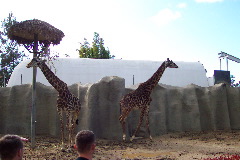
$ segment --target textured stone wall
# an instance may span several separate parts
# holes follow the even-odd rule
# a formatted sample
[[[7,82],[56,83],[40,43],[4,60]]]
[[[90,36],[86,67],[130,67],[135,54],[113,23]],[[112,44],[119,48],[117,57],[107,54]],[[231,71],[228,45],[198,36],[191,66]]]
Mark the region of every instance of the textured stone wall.
[[[210,87],[200,87],[192,84],[185,87],[176,87],[161,85],[156,86],[151,96],[153,100],[150,107],[150,129],[153,136],[158,136],[170,132],[195,131],[221,130],[240,129],[240,92],[239,88],[231,88],[221,84]],[[115,139],[121,139],[122,135],[122,130],[118,118],[120,114],[119,101],[123,95],[133,90],[133,88],[125,88],[124,79],[119,77],[105,77],[96,83],[84,85],[76,84],[69,86],[70,91],[81,99],[82,107],[79,117],[79,124],[75,130],[89,129],[94,131],[98,138]],[[11,133],[23,135],[30,135],[31,103],[31,96],[32,92],[31,85],[19,85],[19,86],[0,88],[0,134],[4,134]],[[37,82],[37,94],[36,110],[37,114],[36,133],[40,135],[47,135],[60,136],[60,127],[59,117],[56,111],[56,101],[58,93],[53,87],[49,87]],[[139,111],[132,111],[127,120],[127,130],[128,136],[132,134],[137,125],[139,117]],[[145,129],[145,121],[140,129],[139,136],[148,136]]]

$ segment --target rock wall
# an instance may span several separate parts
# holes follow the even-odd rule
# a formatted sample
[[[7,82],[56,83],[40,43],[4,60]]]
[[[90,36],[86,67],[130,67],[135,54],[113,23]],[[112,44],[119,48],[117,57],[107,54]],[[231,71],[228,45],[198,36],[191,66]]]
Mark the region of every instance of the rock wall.
[[[221,84],[210,87],[200,87],[192,84],[185,87],[175,87],[163,85],[156,86],[151,96],[153,100],[150,107],[150,128],[152,136],[158,136],[170,132],[195,131],[199,131],[240,129],[240,88],[231,88]],[[135,89],[133,88],[125,88],[125,82],[123,78],[117,77],[105,77],[96,83],[84,85],[76,84],[69,86],[70,91],[81,99],[82,106],[79,117],[79,124],[75,130],[89,129],[94,131],[98,138],[113,139],[122,139],[122,130],[118,118],[120,114],[119,101],[123,95]],[[11,133],[23,135],[30,135],[31,105],[31,98],[32,90],[31,85],[20,85],[18,86],[0,88],[0,134],[4,134]],[[58,113],[56,111],[56,101],[58,93],[53,87],[49,87],[37,82],[36,92],[37,98],[36,107],[37,115],[36,134],[41,135],[47,135],[60,136],[60,125]],[[128,136],[132,134],[138,123],[139,115],[139,110],[131,112],[127,120],[127,130]],[[147,136],[144,123],[140,129],[139,136]]]

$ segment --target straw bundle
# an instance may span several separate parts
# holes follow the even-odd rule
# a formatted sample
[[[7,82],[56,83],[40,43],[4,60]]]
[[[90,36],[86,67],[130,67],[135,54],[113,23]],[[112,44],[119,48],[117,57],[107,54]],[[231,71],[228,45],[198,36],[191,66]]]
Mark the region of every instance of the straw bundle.
[[[55,45],[59,44],[63,37],[64,37],[64,33],[60,30],[56,28],[48,23],[37,19],[32,19],[34,20],[28,20],[17,23],[10,27],[10,28],[8,32],[8,37],[12,40],[14,40],[18,42],[16,43],[23,44],[32,44],[34,41],[34,35],[38,35],[38,42],[41,44],[48,45],[52,44]]]

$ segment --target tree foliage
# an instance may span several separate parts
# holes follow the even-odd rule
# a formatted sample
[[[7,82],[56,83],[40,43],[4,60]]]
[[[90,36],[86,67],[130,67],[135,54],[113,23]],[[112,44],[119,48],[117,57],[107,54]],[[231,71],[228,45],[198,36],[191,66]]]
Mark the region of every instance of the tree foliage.
[[[26,56],[23,50],[20,50],[19,45],[15,42],[12,41],[8,39],[7,34],[9,28],[16,23],[17,23],[16,19],[17,18],[13,16],[13,13],[9,13],[9,16],[1,22],[0,37],[0,86],[4,86],[5,83],[6,85],[14,69],[23,59],[23,57],[27,57]]]
[[[105,59],[110,59],[115,57],[114,55],[110,55],[110,51],[104,47],[104,41],[97,32],[94,32],[94,36],[93,41],[91,46],[89,42],[88,42],[86,38],[84,38],[84,42],[82,43],[80,43],[80,49],[77,49],[77,50],[79,53],[79,57],[82,58],[88,58]]]
[[[232,74],[230,78],[231,78],[231,87],[240,87],[240,81],[237,83],[234,82],[236,81],[234,76]]]

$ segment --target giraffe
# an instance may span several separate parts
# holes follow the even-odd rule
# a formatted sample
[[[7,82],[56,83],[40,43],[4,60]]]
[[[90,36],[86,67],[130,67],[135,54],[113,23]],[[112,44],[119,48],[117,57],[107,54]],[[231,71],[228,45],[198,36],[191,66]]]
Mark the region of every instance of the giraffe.
[[[130,140],[131,142],[135,137],[135,136],[139,129],[143,121],[144,116],[146,116],[146,127],[151,140],[152,140],[149,127],[149,107],[152,100],[150,96],[154,88],[158,83],[160,79],[166,68],[178,68],[178,67],[172,60],[170,61],[168,57],[167,60],[162,63],[161,65],[153,75],[145,82],[140,84],[137,89],[125,95],[120,101],[120,110],[121,114],[119,118],[119,120],[122,126],[123,134],[123,141],[127,140],[126,139],[126,119],[130,112],[134,109],[138,109],[141,111],[139,120],[138,125],[133,134]]]
[[[64,122],[63,117],[65,113],[66,117],[66,130],[68,130],[68,149],[70,149],[73,145],[72,136],[73,138],[73,133],[75,128],[75,124],[78,124],[78,116],[81,108],[81,104],[79,99],[69,91],[69,90],[66,83],[65,83],[56,76],[49,68],[46,64],[45,65],[46,60],[41,60],[38,58],[33,58],[30,63],[26,66],[27,68],[34,67],[39,67],[46,78],[51,85],[58,91],[57,106],[57,111],[60,117],[61,127],[61,133],[62,147],[62,151],[64,151]]]

